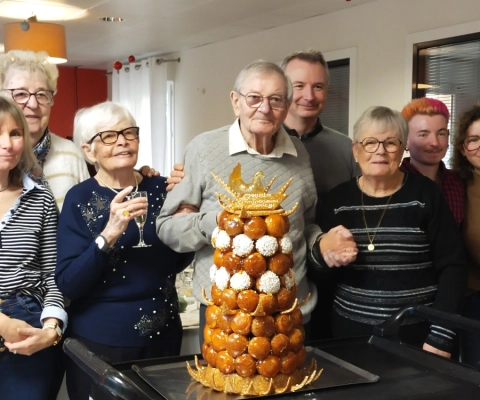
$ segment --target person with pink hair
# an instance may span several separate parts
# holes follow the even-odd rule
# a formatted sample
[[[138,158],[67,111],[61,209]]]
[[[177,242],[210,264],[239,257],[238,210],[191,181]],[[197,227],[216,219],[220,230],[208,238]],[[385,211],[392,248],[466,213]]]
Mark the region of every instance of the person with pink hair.
[[[449,134],[448,125],[450,114],[446,105],[440,100],[425,97],[413,100],[404,107],[401,113],[407,121],[409,129],[407,143],[407,150],[411,156],[403,159],[400,169],[411,174],[421,174],[429,178],[437,183],[449,206],[459,226],[464,217],[465,185],[462,179],[453,171],[447,168],[442,160],[445,156],[449,145]]]

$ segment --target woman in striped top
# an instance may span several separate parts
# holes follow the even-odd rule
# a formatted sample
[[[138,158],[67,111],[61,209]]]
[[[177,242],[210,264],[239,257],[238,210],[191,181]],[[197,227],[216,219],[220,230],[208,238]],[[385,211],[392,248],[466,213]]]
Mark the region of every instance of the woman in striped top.
[[[54,274],[56,259],[56,236],[57,214],[54,198],[48,189],[36,184],[26,173],[31,172],[37,164],[31,148],[28,125],[22,112],[13,102],[4,98],[0,98],[0,313],[0,334],[3,343],[0,352],[1,398],[47,399],[52,369],[52,348],[60,339],[67,322],[67,316],[63,308],[63,298],[54,281]]]
[[[355,125],[354,134],[353,153],[362,171],[361,176],[338,186],[329,193],[321,217],[323,232],[331,230],[338,235],[345,237],[353,237],[355,244],[352,248],[345,248],[342,256],[330,255],[330,235],[320,239],[320,252],[312,255],[319,269],[329,270],[336,275],[337,283],[332,316],[333,332],[335,336],[355,336],[371,334],[373,325],[380,323],[404,306],[419,304],[430,306],[440,310],[455,313],[460,311],[461,302],[466,285],[467,269],[458,228],[445,200],[435,183],[424,176],[407,174],[398,169],[404,152],[408,126],[401,114],[386,107],[374,107],[367,110]],[[406,319],[400,331],[402,341],[421,346],[425,350],[449,357],[451,352],[455,333],[449,327],[432,325],[414,318]]]

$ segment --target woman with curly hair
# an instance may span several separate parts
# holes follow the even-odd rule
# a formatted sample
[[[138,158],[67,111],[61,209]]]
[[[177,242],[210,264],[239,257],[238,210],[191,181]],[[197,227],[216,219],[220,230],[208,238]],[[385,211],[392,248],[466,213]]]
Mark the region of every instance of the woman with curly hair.
[[[464,316],[475,319],[480,320],[480,150],[480,102],[463,113],[460,118],[455,141],[455,146],[453,158],[453,168],[466,183],[465,217],[462,226],[462,233],[468,256],[469,273],[467,294],[464,309]],[[466,331],[461,334],[461,347],[462,361],[476,368],[480,368],[480,336]]]

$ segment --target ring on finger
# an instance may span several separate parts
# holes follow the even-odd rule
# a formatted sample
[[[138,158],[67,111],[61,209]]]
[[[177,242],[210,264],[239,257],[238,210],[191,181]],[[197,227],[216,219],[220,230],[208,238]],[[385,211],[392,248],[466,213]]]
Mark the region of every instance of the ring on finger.
[[[130,215],[130,213],[128,209],[126,208],[125,208],[122,213],[125,217],[129,217]]]

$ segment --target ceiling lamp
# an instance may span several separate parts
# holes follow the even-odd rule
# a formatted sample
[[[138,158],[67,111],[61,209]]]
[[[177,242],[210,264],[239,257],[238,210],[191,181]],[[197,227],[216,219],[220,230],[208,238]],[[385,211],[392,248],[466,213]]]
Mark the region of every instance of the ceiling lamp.
[[[49,56],[49,61],[58,64],[67,62],[65,26],[57,24],[38,22],[35,16],[23,22],[4,24],[4,38],[5,52],[12,50],[28,50],[36,52],[45,51]]]

